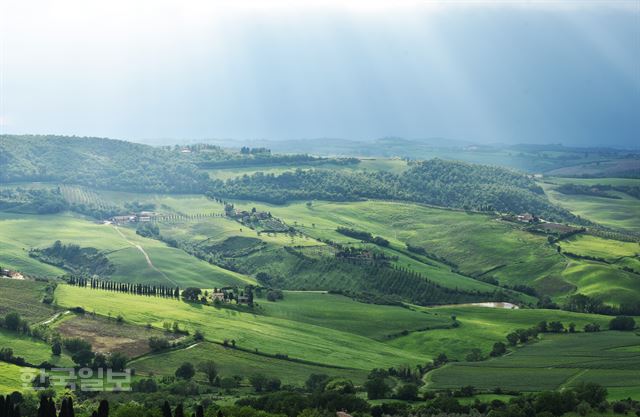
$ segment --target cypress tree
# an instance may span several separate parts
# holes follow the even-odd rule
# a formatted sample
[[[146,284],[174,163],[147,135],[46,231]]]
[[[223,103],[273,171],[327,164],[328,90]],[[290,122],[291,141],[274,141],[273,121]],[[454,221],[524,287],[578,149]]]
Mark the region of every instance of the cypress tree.
[[[71,417],[75,417],[74,407],[73,406],[73,402],[72,398],[68,398],[67,404],[68,408],[68,416]]]
[[[55,417],[56,415],[56,409],[55,404],[52,398],[50,397],[49,396],[48,403],[48,410],[47,417]]]
[[[99,405],[97,416],[98,417],[108,417],[109,415],[109,404],[107,400],[102,400]]]
[[[68,413],[68,409],[67,400],[65,397],[62,401],[59,414],[58,413],[58,417],[71,417]]]
[[[43,396],[41,397],[40,398],[40,403],[37,414],[37,417],[49,417],[49,409],[47,399],[47,398]]]
[[[162,407],[162,416],[165,417],[172,417],[172,414],[170,406],[168,402],[169,401],[165,401]]]

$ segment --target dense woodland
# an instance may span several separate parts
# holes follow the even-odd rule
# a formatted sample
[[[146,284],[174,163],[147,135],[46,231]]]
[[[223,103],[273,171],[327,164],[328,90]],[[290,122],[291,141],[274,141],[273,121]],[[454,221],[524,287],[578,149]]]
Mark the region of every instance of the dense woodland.
[[[503,168],[434,159],[427,161],[413,163],[410,169],[401,174],[386,172],[351,172],[316,170],[297,170],[277,175],[260,173],[213,183],[210,195],[219,195],[229,198],[252,199],[278,204],[296,200],[315,199],[337,201],[346,201],[372,198],[376,199],[409,201],[462,209],[519,213],[530,212],[551,220],[565,220],[580,221],[567,211],[552,205],[545,197],[543,191],[533,180],[522,174]]]
[[[207,175],[185,160],[177,153],[154,147],[122,141],[93,138],[46,136],[20,136],[4,135],[0,141],[0,165],[4,166],[0,173],[0,182],[37,181],[48,181],[83,185],[96,188],[128,191],[185,193],[202,192],[206,190]]]
[[[186,153],[174,148],[157,148],[145,145],[107,139],[46,136],[5,136],[0,141],[0,161],[5,169],[0,172],[0,181],[7,182],[31,181],[48,181],[83,185],[96,188],[138,192],[206,193],[212,197],[251,199],[278,204],[296,200],[321,199],[335,201],[350,201],[362,199],[379,199],[409,201],[462,209],[519,213],[530,212],[551,220],[581,221],[567,211],[552,205],[532,179],[523,174],[503,168],[434,159],[422,162],[414,162],[408,170],[402,173],[312,169],[287,172],[277,175],[260,173],[222,181],[212,181],[198,166],[222,163],[257,165],[273,163],[325,162],[351,164],[358,161],[352,158],[324,160],[306,155],[273,155],[267,150],[246,148],[234,154],[213,146],[195,146]]]

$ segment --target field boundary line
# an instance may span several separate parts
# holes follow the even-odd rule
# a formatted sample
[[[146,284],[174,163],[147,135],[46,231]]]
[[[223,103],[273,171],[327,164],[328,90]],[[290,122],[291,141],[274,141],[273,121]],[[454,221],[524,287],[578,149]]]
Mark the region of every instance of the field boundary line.
[[[563,389],[568,387],[568,385],[580,377],[587,373],[590,369],[581,369],[581,370],[577,372],[571,376],[563,383],[558,386],[558,389]]]
[[[120,236],[128,243],[132,246],[136,248],[142,253],[145,258],[147,265],[152,269],[159,273],[168,281],[172,284],[177,287],[179,285],[167,276],[164,272],[157,268],[152,262],[149,256],[142,246],[131,241],[121,232],[117,226],[113,225],[113,227]]]

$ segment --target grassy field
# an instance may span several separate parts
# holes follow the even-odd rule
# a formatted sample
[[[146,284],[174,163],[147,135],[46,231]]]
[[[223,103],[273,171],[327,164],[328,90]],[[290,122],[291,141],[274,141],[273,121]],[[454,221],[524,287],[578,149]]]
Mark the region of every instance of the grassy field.
[[[640,277],[636,274],[624,271],[615,267],[597,262],[585,261],[571,261],[562,274],[563,278],[567,281],[577,286],[579,292],[583,294],[601,298],[605,303],[616,305],[627,302],[634,302],[638,300],[638,295],[640,292]]]
[[[437,316],[426,310],[419,312],[410,309],[379,305],[373,305],[356,302],[343,296],[321,293],[293,292],[287,291],[284,301],[275,303],[261,302],[260,306],[265,315],[329,328],[372,338],[378,340],[388,339],[390,335],[396,335],[405,330],[410,331],[451,326],[452,322],[449,317]]]
[[[56,314],[53,308],[42,303],[41,301],[43,297],[46,283],[31,281],[0,278],[0,318],[10,312],[17,312],[31,324],[43,321]]]
[[[293,171],[297,169],[307,170],[310,169],[327,170],[358,171],[366,170],[373,171],[387,171],[396,173],[400,173],[408,168],[406,161],[396,158],[361,158],[360,163],[351,165],[341,165],[329,163],[325,164],[308,164],[255,166],[247,167],[220,168],[208,169],[204,170],[213,179],[225,180],[231,178],[240,177],[244,175],[251,175],[258,172],[262,172],[266,174],[271,174],[278,175],[288,171]]]
[[[14,391],[19,390],[22,385],[21,374],[21,367],[11,364],[0,362],[0,394],[8,394]]]
[[[0,329],[0,348],[12,348],[15,357],[22,357],[28,362],[34,365],[38,365],[46,361],[47,362],[61,366],[72,366],[73,363],[68,355],[64,354],[57,356],[52,355],[51,346],[43,341],[9,331]]]
[[[620,398],[627,395],[640,396],[640,337],[632,332],[608,332],[550,335],[544,335],[543,339],[520,348],[516,348],[512,354],[482,362],[470,362],[453,363],[435,371],[428,375],[429,389],[458,388],[463,380],[465,385],[472,385],[479,389],[490,390],[496,388],[530,391],[557,389],[574,386],[581,382],[597,382],[609,388],[611,394],[610,398]]]
[[[375,201],[344,203],[314,202],[310,209],[303,203],[296,203],[283,206],[266,206],[275,215],[297,223],[305,232],[315,237],[342,242],[355,241],[334,231],[338,225],[364,230],[388,239],[395,248],[405,250],[406,243],[424,248],[427,252],[444,258],[456,264],[463,273],[470,275],[492,276],[505,283],[525,283],[534,284],[535,280],[549,277],[556,278],[566,262],[546,241],[544,237],[528,233],[513,225],[498,221],[491,216],[451,210],[439,209],[413,204]],[[439,267],[440,274],[432,273],[440,284],[450,278],[460,288],[477,288],[478,282]]]
[[[286,354],[291,357],[329,365],[368,370],[373,366],[390,366],[422,363],[430,359],[429,355],[409,353],[367,337],[302,322],[238,311],[186,303],[181,301],[137,296],[62,285],[56,291],[56,302],[63,307],[82,306],[101,315],[110,315],[122,314],[128,323],[143,325],[149,324],[160,329],[165,321],[176,321],[184,328],[191,330],[199,329],[204,332],[207,340],[220,342],[226,339],[235,339],[239,347],[271,354]],[[423,317],[422,313],[416,312],[419,317]],[[331,304],[327,304],[327,309],[331,308]]]
[[[190,362],[197,366],[199,362],[207,360],[214,361],[221,377],[231,377],[237,375],[243,377],[245,384],[247,377],[258,374],[279,378],[283,384],[291,384],[297,386],[302,386],[310,374],[324,374],[335,377],[342,377],[351,379],[356,383],[362,383],[366,378],[367,371],[361,370],[340,369],[303,364],[254,354],[235,349],[228,348],[209,342],[203,342],[191,348],[164,353],[142,358],[129,364],[136,369],[136,375],[143,376],[153,374],[159,376],[172,376],[177,368],[184,362]],[[195,378],[205,380],[204,375],[199,373]]]
[[[493,292],[496,287],[464,275],[496,279],[508,285],[525,283],[536,288],[542,293],[562,297],[577,291],[605,290],[603,286],[598,289],[588,282],[595,272],[583,265],[580,269],[556,252],[554,247],[548,244],[545,237],[525,232],[520,226],[496,220],[493,216],[433,208],[412,204],[373,201],[350,203],[313,202],[311,208],[302,202],[281,206],[246,202],[236,202],[236,207],[250,209],[254,207],[268,211],[316,239],[327,239],[346,244],[361,245],[358,241],[339,234],[335,230],[339,225],[369,231],[375,235],[383,236],[391,242],[391,247],[382,249],[393,257],[397,257],[396,265],[416,271],[442,286],[472,291]],[[260,234],[226,217],[208,217],[198,219],[186,218],[160,222],[159,227],[163,235],[182,241],[215,243],[234,236],[259,238],[278,247],[289,246],[323,246],[317,240],[304,237],[281,234]],[[160,212],[190,215],[222,212],[222,205],[205,197],[192,195],[176,196],[154,194],[102,193],[104,199],[122,204],[126,201],[140,201],[154,204]],[[605,294],[608,301],[618,304],[637,292],[634,285],[625,284],[626,280],[616,280],[620,268],[599,267],[596,275],[618,282]],[[428,253],[441,257],[457,265],[462,274],[453,272],[451,267],[435,259],[407,253],[406,243],[424,248]],[[109,255],[123,265],[135,257],[135,248],[131,247]],[[146,270],[133,277],[118,277],[139,282],[155,279],[156,271]],[[194,275],[186,268],[181,279],[187,282],[200,282],[201,286],[212,287]],[[632,245],[611,240],[601,251],[608,251],[618,244],[629,254]],[[265,255],[247,264],[250,271],[270,260]],[[590,237],[592,241],[581,246],[594,248],[599,238]],[[635,260],[624,259],[624,266],[634,267]],[[522,295],[521,302],[533,302],[532,298]],[[173,262],[159,269],[171,271]],[[616,290],[620,287],[632,291],[626,294]],[[272,261],[280,256],[275,251],[271,256]],[[570,251],[571,241],[562,243]],[[301,284],[300,288],[313,288],[313,285]],[[170,258],[159,256],[157,263]],[[312,281],[318,278],[309,276]]]
[[[591,221],[613,228],[636,232],[640,232],[640,201],[624,193],[612,191],[608,193],[621,198],[615,199],[584,195],[568,195],[555,191],[556,185],[545,182],[540,183],[549,199],[553,203],[560,205],[573,213]],[[565,179],[556,183],[597,184],[610,184],[615,185],[621,182],[637,185],[637,180],[606,179],[584,180]],[[555,177],[552,181],[558,181]]]
[[[569,258],[569,262],[566,268],[562,273],[563,279],[578,287],[580,293],[599,297],[605,302],[616,305],[625,302],[636,302],[640,289],[640,280],[637,275],[627,270],[640,271],[640,259],[638,255],[640,251],[640,245],[635,242],[624,242],[581,234],[572,237],[559,243],[563,251],[574,255],[596,258],[598,261]]]
[[[563,322],[566,328],[571,322],[576,323],[576,328],[581,329],[588,323],[599,323],[602,328],[606,327],[611,318],[606,316],[582,314],[557,310],[523,309],[516,310],[467,306],[427,308],[427,311],[447,318],[455,315],[460,324],[458,328],[442,330],[433,330],[422,332],[415,332],[388,342],[392,346],[405,350],[434,356],[441,352],[445,352],[450,358],[461,360],[474,348],[480,348],[486,356],[489,353],[493,344],[498,341],[504,341],[507,334],[519,328],[528,328],[534,326],[542,320],[552,321],[557,320]]]
[[[640,186],[640,179],[634,178],[574,178],[552,177],[547,177],[543,181],[550,182],[556,184],[566,184],[568,183],[582,185],[600,185],[623,186]]]
[[[640,257],[640,243],[636,242],[624,242],[587,235],[581,234],[562,241],[560,244],[564,250],[580,255],[594,257],[604,259],[610,262],[614,262],[625,257]]]
[[[61,240],[64,244],[73,243],[85,247],[93,247],[105,252],[117,269],[112,279],[128,282],[158,283],[166,285],[195,286],[208,287],[241,284],[254,281],[250,278],[234,273],[194,258],[183,251],[169,246],[156,240],[141,237],[131,228],[100,224],[72,214],[42,215],[16,215],[0,213],[0,264],[31,275],[59,276],[65,273],[59,268],[50,266],[28,256],[28,249],[50,246],[56,240]]]

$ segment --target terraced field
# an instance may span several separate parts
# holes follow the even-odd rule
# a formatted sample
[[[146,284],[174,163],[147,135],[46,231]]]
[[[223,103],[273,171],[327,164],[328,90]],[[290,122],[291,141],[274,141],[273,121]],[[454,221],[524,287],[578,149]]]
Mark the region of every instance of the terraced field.
[[[457,388],[462,381],[479,389],[491,390],[497,387],[525,391],[549,390],[574,386],[581,382],[596,382],[609,387],[610,398],[624,398],[629,395],[636,396],[640,394],[640,337],[632,332],[608,332],[550,335],[545,335],[543,340],[516,349],[512,354],[482,362],[471,363],[467,362],[450,364],[431,373],[428,377],[429,389],[448,388]]]

